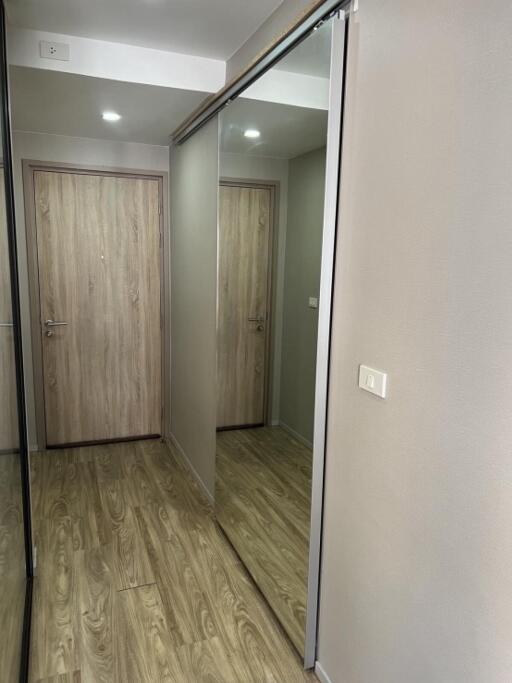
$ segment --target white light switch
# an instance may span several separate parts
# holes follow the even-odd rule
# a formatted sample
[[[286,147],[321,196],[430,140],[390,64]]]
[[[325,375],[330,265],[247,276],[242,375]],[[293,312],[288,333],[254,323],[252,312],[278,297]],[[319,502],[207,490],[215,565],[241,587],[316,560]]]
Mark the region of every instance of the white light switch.
[[[308,304],[310,308],[317,309],[318,307],[318,298],[316,297],[309,297],[309,302]]]
[[[364,365],[360,365],[359,370],[359,386],[360,388],[378,396],[382,398],[386,398],[387,378],[387,374]]]

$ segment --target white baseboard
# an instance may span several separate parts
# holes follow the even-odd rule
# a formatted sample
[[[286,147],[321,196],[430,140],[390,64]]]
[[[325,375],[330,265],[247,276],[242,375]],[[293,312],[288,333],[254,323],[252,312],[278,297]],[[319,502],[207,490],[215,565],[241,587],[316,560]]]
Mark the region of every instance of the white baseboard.
[[[208,501],[213,507],[214,503],[214,498],[208,489],[200,476],[194,467],[180,444],[174,435],[171,432],[168,437],[165,438],[176,450],[187,468],[191,473],[198,484],[202,493],[204,494]]]
[[[281,421],[278,426],[280,426],[298,441],[307,447],[311,449],[313,448],[313,444],[304,437],[289,426],[285,423]]]
[[[319,662],[317,661],[315,665],[315,673],[320,682],[321,683],[332,683],[331,680],[324,670]]]

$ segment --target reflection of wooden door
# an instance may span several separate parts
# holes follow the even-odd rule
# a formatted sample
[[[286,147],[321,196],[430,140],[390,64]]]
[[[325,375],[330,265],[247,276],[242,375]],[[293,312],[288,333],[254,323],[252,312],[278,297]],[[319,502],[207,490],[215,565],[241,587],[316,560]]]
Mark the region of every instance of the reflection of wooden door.
[[[264,424],[265,420],[265,386],[267,365],[268,285],[270,264],[271,190],[267,188],[220,185],[219,227],[218,302],[218,351],[217,363],[218,385],[217,424],[219,428]]]
[[[55,171],[34,171],[34,191],[40,296],[46,435],[48,445],[128,438],[161,433],[160,213],[159,181],[153,179]]]
[[[0,453],[14,450],[18,448],[18,426],[14,345],[12,322],[12,313],[11,290],[6,215],[4,177],[4,170],[0,167]]]

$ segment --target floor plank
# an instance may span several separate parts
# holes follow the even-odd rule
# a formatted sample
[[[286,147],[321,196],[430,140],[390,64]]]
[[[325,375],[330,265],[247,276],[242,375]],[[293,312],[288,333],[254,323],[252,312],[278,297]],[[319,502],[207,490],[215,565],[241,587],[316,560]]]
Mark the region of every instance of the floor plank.
[[[211,639],[183,646],[177,652],[180,679],[200,683],[237,683],[241,680],[231,661],[230,654],[217,636]]]
[[[117,594],[116,600],[115,668],[116,672],[115,681],[137,681],[137,683],[153,683],[159,681],[174,682],[179,680],[179,672],[173,664],[174,660],[172,644],[170,639],[160,595],[156,584],[123,591]]]
[[[165,586],[163,593],[166,613],[170,622],[175,623],[180,634],[182,643],[191,643],[207,639],[216,635],[216,631],[212,617],[210,604],[194,572],[190,558],[176,534],[168,541],[161,541],[153,522],[154,516],[143,510],[138,509],[136,513],[143,538],[149,553],[151,564],[159,586]]]
[[[115,595],[112,565],[111,548],[99,546],[89,550],[82,550],[77,557],[77,573],[80,578],[78,600],[80,615],[80,635],[82,647],[82,653],[80,662],[84,681],[90,680],[99,683],[110,683],[114,678],[113,611],[113,603]]]
[[[26,582],[25,575],[24,540],[22,511],[20,457],[18,453],[0,453],[0,632],[2,640],[0,647],[0,678],[13,681],[18,680]]]
[[[112,535],[113,561],[113,569],[116,591],[154,583],[155,579],[147,551],[139,532],[135,518],[134,510],[128,503],[125,481],[117,478],[105,480],[101,487],[101,497],[104,513],[109,521]]]
[[[33,618],[32,632],[38,636],[32,641],[32,670],[36,680],[79,670],[80,645],[77,635],[78,612],[77,597],[77,580],[75,568],[71,517],[55,513],[53,518],[44,521],[39,525],[42,531],[38,548],[38,556],[40,572],[36,580],[36,589],[34,593]],[[51,508],[60,512],[61,507]]]

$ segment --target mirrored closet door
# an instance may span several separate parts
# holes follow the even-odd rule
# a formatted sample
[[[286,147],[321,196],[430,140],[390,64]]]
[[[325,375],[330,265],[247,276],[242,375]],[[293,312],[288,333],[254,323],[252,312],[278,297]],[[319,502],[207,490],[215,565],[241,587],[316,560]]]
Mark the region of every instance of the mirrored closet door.
[[[31,564],[25,550],[30,547],[28,516],[27,450],[24,429],[23,389],[17,289],[16,284],[14,219],[12,209],[12,183],[9,127],[8,92],[6,78],[5,32],[3,7],[0,3],[0,92],[1,96],[0,135],[2,143],[0,167],[0,632],[1,636],[0,653],[0,679],[7,682],[24,681],[27,672],[28,658],[28,635],[24,626],[27,591],[27,578],[31,573]]]
[[[343,18],[338,15],[321,24],[225,108],[220,115],[220,170],[218,232],[217,342],[217,445],[215,506],[218,521],[308,667],[314,653],[324,434],[325,430],[326,379],[332,275],[332,251],[334,240],[335,203],[329,193],[337,185],[340,136],[342,63],[345,30]],[[314,475],[316,465],[316,499]]]
[[[15,356],[7,227],[6,223],[4,169],[3,164],[0,170],[0,625],[0,632],[6,637],[0,648],[0,671],[12,673],[5,680],[16,681],[19,668],[26,580],[25,565],[21,470],[19,443]]]

